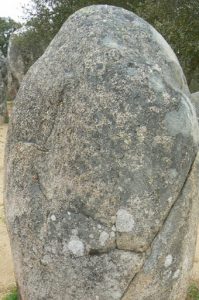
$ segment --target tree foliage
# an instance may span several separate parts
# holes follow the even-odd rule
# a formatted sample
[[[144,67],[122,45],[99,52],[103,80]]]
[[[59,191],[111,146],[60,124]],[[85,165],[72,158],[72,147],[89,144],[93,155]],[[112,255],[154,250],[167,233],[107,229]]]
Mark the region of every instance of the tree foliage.
[[[4,55],[5,57],[7,54],[7,50],[10,36],[15,30],[21,26],[21,25],[17,23],[13,20],[10,18],[1,18],[0,16],[0,49]]]
[[[36,39],[38,44],[42,45],[41,49],[45,49],[54,36],[68,17],[77,10],[85,6],[96,4],[105,4],[119,6],[134,12],[145,19],[157,29],[164,37],[172,47],[177,55],[187,77],[188,83],[190,83],[192,79],[195,70],[199,68],[198,64],[199,60],[199,45],[198,41],[199,33],[199,0],[115,0],[36,0],[32,0],[32,5],[26,8],[27,18],[27,23],[34,28],[34,34],[32,35],[32,39]],[[31,44],[31,39],[28,40]]]
[[[199,0],[168,0],[158,1],[152,0],[150,1],[145,1],[138,9],[137,13],[145,19],[157,29],[161,33],[171,46],[176,54],[183,68],[189,85],[193,78],[195,71],[199,67]],[[199,77],[197,80],[199,81]]]

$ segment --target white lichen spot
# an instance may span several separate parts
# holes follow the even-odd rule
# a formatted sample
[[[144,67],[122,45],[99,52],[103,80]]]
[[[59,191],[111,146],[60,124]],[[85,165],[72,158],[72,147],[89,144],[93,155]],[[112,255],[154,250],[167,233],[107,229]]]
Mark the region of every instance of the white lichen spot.
[[[103,246],[104,246],[106,242],[109,238],[109,234],[107,232],[103,231],[104,232],[101,232],[99,239],[100,245]]]
[[[52,221],[56,221],[56,216],[55,215],[51,215],[51,217],[50,217]]]
[[[116,231],[116,227],[113,225],[111,229],[113,229],[111,230],[115,232]]]
[[[72,254],[78,257],[83,256],[84,254],[84,245],[82,241],[76,238],[72,238],[68,244],[68,248]]]
[[[70,215],[72,214],[68,211],[67,214]]]
[[[168,200],[169,203],[172,203],[173,198],[171,197],[169,197]]]
[[[102,40],[103,45],[109,48],[116,49],[122,49],[122,46],[118,44],[118,42],[111,37],[107,36]]]
[[[163,92],[163,99],[165,104],[169,104],[171,101],[171,97],[170,96],[167,92]],[[174,102],[175,100],[172,99]]]
[[[124,189],[120,186],[118,186],[118,189],[121,193],[123,190]]]
[[[161,67],[157,64],[155,64],[152,68],[154,71],[161,72]]]
[[[160,112],[160,108],[159,108],[156,106],[152,106],[148,109],[153,112],[158,113]]]
[[[51,260],[51,259],[49,255],[44,255],[42,259],[40,260],[41,264],[45,266],[49,264]]]
[[[97,226],[98,229],[101,229],[101,225],[99,223]]]
[[[180,270],[178,268],[174,273],[172,278],[175,279],[177,279],[178,278],[180,274]]]
[[[173,168],[169,170],[169,176],[171,179],[175,179],[178,175],[178,173],[176,169]]]
[[[95,235],[91,234],[90,233],[89,238],[93,239],[95,237],[93,236]]]
[[[133,230],[135,223],[133,217],[129,212],[124,209],[119,209],[117,213],[116,220],[116,230],[119,232],[131,232]]]
[[[173,259],[172,255],[168,255],[168,257],[167,255],[164,263],[165,268],[168,268],[172,263]]]

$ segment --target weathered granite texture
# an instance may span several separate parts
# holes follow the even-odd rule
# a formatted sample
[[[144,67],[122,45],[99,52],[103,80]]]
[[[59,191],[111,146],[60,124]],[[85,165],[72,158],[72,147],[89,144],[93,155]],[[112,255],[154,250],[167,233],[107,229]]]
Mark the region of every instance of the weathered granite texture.
[[[6,111],[6,89],[7,71],[6,60],[1,51],[0,52],[0,123],[3,123]]]
[[[65,300],[140,300],[144,299],[163,300],[185,299],[188,272],[191,267],[196,235],[195,231],[198,207],[197,199],[198,195],[197,178],[198,160],[194,161],[198,150],[198,125],[195,112],[189,99],[190,95],[182,70],[173,51],[158,32],[134,14],[120,8],[105,6],[91,6],[78,11],[68,19],[42,56],[27,73],[18,93],[9,131],[7,144],[6,213],[15,265],[16,275],[22,300],[50,299]]]

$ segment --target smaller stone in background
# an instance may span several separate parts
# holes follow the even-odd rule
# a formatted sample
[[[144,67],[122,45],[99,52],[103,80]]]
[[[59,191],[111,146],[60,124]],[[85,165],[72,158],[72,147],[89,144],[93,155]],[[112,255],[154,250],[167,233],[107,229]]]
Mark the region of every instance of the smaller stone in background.
[[[4,117],[6,113],[6,89],[7,71],[6,60],[1,51],[0,52],[0,123],[1,125],[4,121]]]

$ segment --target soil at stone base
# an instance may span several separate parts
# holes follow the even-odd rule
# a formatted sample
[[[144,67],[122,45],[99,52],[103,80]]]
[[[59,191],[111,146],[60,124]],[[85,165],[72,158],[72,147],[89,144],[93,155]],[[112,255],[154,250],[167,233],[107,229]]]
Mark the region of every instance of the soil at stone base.
[[[3,198],[4,180],[3,182],[4,174],[4,149],[6,137],[7,129],[7,125],[5,124],[0,126],[0,299],[2,299],[3,295],[10,289],[15,285],[15,280],[13,270],[12,258],[11,254],[9,241],[6,227],[5,222],[4,213],[3,202]]]
[[[6,293],[15,285],[15,281],[13,269],[12,258],[11,254],[9,241],[6,228],[4,215],[3,202],[3,196],[4,180],[3,182],[4,174],[4,148],[6,139],[7,127],[9,127],[5,124],[0,126],[0,300],[1,300]],[[193,269],[191,277],[191,281],[196,283],[199,288],[199,229],[198,231],[198,241],[196,249],[196,254],[195,256]]]

